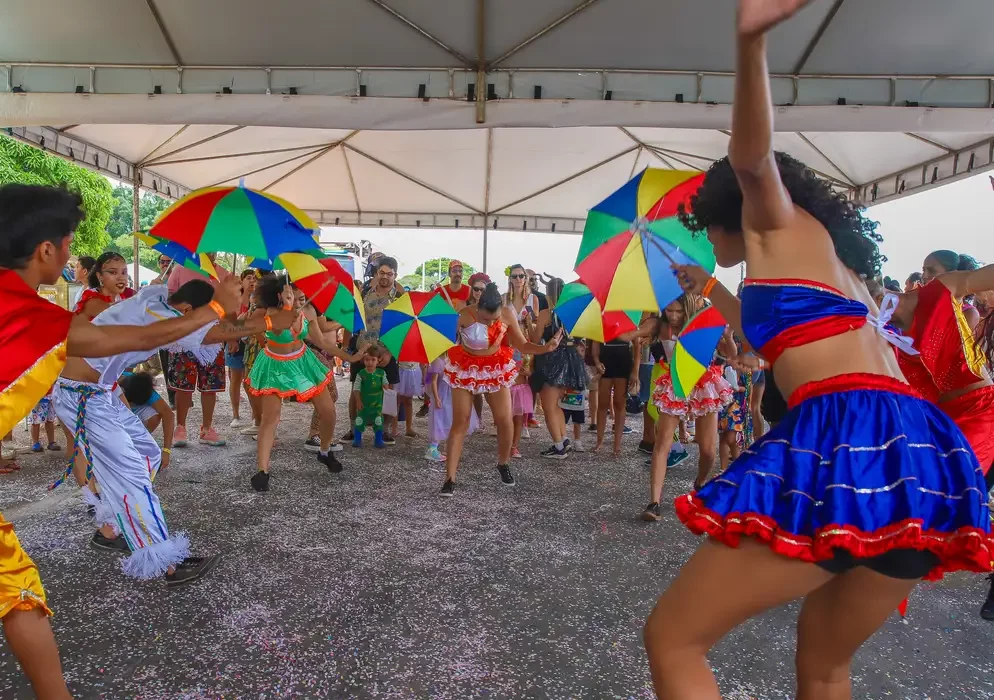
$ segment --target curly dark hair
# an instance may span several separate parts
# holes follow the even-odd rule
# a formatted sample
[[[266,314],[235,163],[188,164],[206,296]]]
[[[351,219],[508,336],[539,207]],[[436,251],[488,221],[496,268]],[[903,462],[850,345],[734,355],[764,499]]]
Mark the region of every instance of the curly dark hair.
[[[783,152],[775,152],[775,158],[782,182],[794,203],[809,213],[823,225],[832,238],[837,256],[845,266],[865,278],[877,277],[886,258],[880,254],[877,244],[884,240],[876,231],[877,223],[863,216],[864,208],[831,189],[828,182],[819,178],[801,162]],[[695,232],[703,232],[710,226],[718,226],[729,232],[742,232],[743,195],[727,156],[716,162],[710,167],[698,192],[690,198],[690,210],[680,204],[678,217],[686,227]]]

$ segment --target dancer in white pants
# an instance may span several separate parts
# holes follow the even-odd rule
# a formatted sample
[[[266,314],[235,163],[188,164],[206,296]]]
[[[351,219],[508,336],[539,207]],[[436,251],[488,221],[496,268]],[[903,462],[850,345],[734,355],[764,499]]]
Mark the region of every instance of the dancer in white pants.
[[[161,450],[140,421],[115,394],[116,382],[126,368],[150,358],[160,348],[95,359],[70,359],[54,390],[54,401],[59,418],[75,434],[75,446],[84,452],[100,490],[99,501],[88,499],[96,508],[96,524],[100,528],[90,541],[95,548],[131,553],[122,562],[123,573],[143,580],[165,575],[168,585],[186,583],[202,576],[216,564],[220,556],[191,557],[188,538],[182,533],[170,534],[161,506],[151,484],[161,462]],[[206,281],[192,280],[170,296],[163,285],[148,286],[132,298],[113,305],[93,319],[95,325],[147,325],[164,318],[176,317],[211,302],[213,289]],[[252,322],[224,321],[203,328],[161,349],[192,353],[205,360],[216,357],[220,343],[265,330],[267,326],[287,328],[294,316],[288,312]]]

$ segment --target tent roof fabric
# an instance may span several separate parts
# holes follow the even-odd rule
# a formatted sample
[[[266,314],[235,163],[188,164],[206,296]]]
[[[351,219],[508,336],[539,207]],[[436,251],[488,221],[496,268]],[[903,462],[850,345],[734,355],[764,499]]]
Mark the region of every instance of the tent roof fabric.
[[[141,186],[173,196],[207,185],[244,183],[289,199],[327,224],[581,231],[586,209],[643,166],[702,170],[727,151],[734,64],[733,0],[489,0],[211,0],[89,0],[0,0],[0,122],[12,135],[126,181],[141,171]],[[816,0],[768,38],[776,114],[776,147],[790,152],[851,196],[869,202],[905,195],[994,167],[993,46],[985,34],[994,23],[994,3],[974,0]]]

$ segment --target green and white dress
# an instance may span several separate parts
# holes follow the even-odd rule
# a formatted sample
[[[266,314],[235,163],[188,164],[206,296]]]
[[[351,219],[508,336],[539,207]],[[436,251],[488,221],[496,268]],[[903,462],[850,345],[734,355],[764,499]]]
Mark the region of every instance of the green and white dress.
[[[310,322],[304,318],[300,333],[296,334],[290,329],[276,333],[271,331],[265,333],[267,344],[258,354],[245,382],[247,391],[256,396],[274,394],[284,398],[295,398],[299,402],[308,402],[327,388],[328,384],[334,381],[334,371],[323,365],[306,344],[302,343],[300,348],[286,354],[275,352],[271,345],[288,345],[307,336]]]

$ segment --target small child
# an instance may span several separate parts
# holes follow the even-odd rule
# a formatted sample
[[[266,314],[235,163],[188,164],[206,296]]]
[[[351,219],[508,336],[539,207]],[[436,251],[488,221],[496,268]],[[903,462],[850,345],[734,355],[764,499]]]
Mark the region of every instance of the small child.
[[[587,391],[565,389],[558,406],[563,410],[566,425],[573,424],[573,439],[571,447],[576,452],[586,452],[582,442],[582,428],[585,424],[585,407]]]
[[[719,409],[718,427],[719,431],[719,449],[720,471],[724,472],[732,461],[738,458],[740,451],[740,440],[743,436],[745,426],[743,408],[746,404],[746,387],[744,383],[744,376],[727,364],[724,370],[725,378],[735,389],[732,395],[732,402]]]
[[[55,441],[55,425],[57,418],[50,390],[37,404],[30,414],[30,426],[32,441],[32,451],[36,453],[45,451],[40,441],[41,425],[44,423],[48,450],[55,451],[62,449]]]
[[[353,447],[362,448],[362,436],[366,427],[373,427],[376,448],[382,448],[386,446],[383,435],[384,418],[382,413],[384,388],[391,388],[386,381],[386,372],[379,366],[381,350],[374,344],[366,349],[362,357],[364,368],[358,372],[354,386],[354,391],[357,411],[353,433]]]
[[[131,410],[143,423],[150,433],[154,433],[157,428],[162,424],[164,441],[167,448],[172,445],[172,436],[175,420],[173,413],[168,404],[155,390],[152,375],[146,372],[125,372],[118,383]]]
[[[519,442],[527,428],[528,417],[534,412],[534,395],[528,381],[531,374],[531,356],[524,356],[519,363],[519,371],[514,383],[511,388],[511,396],[513,423],[513,431],[511,457],[516,458],[522,458],[519,448]]]
[[[429,461],[436,462],[445,462],[448,457],[440,452],[440,447],[447,439],[451,430],[452,416],[451,387],[443,378],[446,361],[445,354],[428,365],[425,382],[426,386],[425,397],[429,399],[428,424],[428,433],[429,445],[424,457]],[[475,411],[471,411],[467,436],[479,429],[479,420]]]
[[[405,435],[409,438],[418,438],[417,434],[413,428],[413,419],[415,414],[413,408],[413,397],[423,394],[424,379],[420,364],[412,362],[399,362],[399,382],[397,388],[399,414],[404,416],[406,427]]]

